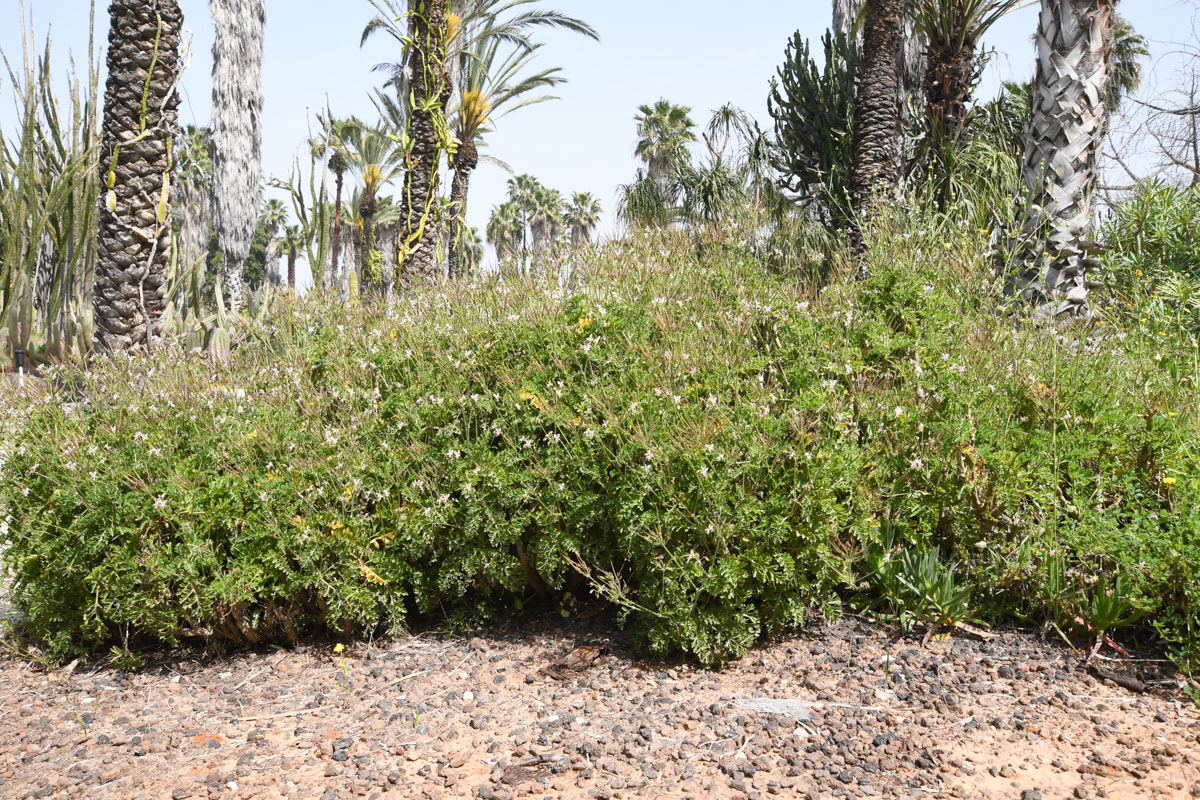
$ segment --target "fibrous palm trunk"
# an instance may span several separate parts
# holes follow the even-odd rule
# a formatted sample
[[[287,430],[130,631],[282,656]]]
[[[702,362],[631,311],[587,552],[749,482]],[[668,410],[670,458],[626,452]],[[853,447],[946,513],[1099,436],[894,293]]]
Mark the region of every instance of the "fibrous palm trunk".
[[[102,350],[115,350],[140,345],[149,346],[157,334],[165,307],[166,280],[171,238],[170,202],[171,142],[178,134],[176,88],[181,68],[180,45],[183,17],[177,0],[112,0],[109,9],[111,22],[100,158],[106,184],[101,188],[97,263],[94,297],[96,346]]]
[[[444,109],[449,99],[451,88],[446,72],[446,0],[410,0],[409,9],[413,38],[411,50],[413,104],[409,119],[410,150],[401,207],[401,248],[399,259],[401,281],[404,286],[431,281],[440,274],[441,265],[437,256],[438,226],[434,219],[439,179],[439,165],[447,135]]]
[[[969,119],[967,107],[971,97],[976,71],[976,42],[973,37],[967,36],[961,46],[951,47],[935,42],[930,43],[927,53],[924,83],[929,131],[937,142],[953,142],[962,134]]]
[[[917,123],[924,100],[924,86],[927,64],[928,37],[916,31],[915,20],[911,14],[904,14],[901,32],[901,42],[897,55],[897,96],[899,104],[902,132],[919,131]],[[833,0],[833,30],[845,35],[849,41],[857,41],[861,48],[865,26],[856,25],[868,0]],[[902,146],[898,151],[898,157],[902,158],[916,147],[918,140],[915,136],[902,138]]]
[[[362,223],[362,233],[359,243],[358,261],[360,272],[358,286],[381,294],[383,281],[378,269],[379,265],[375,261],[376,242],[375,219],[378,209],[378,203],[374,190],[363,190],[359,206],[359,212]]]
[[[294,295],[296,287],[296,267],[298,255],[298,247],[294,244],[290,244],[287,256],[288,259],[287,280],[288,289],[290,294]]]
[[[265,17],[265,0],[210,0],[210,10],[215,28],[212,105],[213,169],[213,219],[224,260],[224,280],[230,309],[237,312],[244,304],[245,287],[243,273],[244,261],[249,251],[261,204],[261,158],[262,64]]]
[[[1010,292],[1038,306],[1039,317],[1088,317],[1089,272],[1100,264],[1089,254],[1083,240],[1091,224],[1091,211],[1106,123],[1105,99],[1110,66],[1116,0],[1043,0],[1037,40],[1038,64],[1031,119],[1027,130],[1023,174],[1027,202],[1019,264],[1009,286]]]
[[[450,230],[449,275],[452,279],[461,276],[463,269],[462,265],[466,263],[465,250],[470,244],[465,240],[467,203],[471,173],[478,165],[478,152],[476,144],[472,139],[460,143],[455,158],[454,177],[450,201]]]
[[[332,287],[336,285],[342,246],[341,234],[342,226],[342,197],[344,185],[344,176],[347,166],[343,157],[336,152],[330,159],[330,167],[335,175],[335,194],[334,217],[332,222],[330,261],[327,267],[325,286]]]
[[[860,220],[869,214],[871,201],[876,195],[894,190],[897,183],[900,140],[900,118],[897,88],[898,79],[897,56],[900,47],[905,0],[867,0],[863,37],[863,55],[856,86],[851,193],[854,207]],[[856,224],[854,238],[856,248],[861,245],[861,237]]]

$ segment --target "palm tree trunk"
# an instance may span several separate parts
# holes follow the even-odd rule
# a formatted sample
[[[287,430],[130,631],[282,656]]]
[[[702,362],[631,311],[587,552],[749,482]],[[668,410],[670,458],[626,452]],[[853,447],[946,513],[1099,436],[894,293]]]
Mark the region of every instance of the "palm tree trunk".
[[[967,106],[970,100],[976,64],[976,41],[971,37],[967,37],[961,47],[948,47],[940,43],[930,43],[927,52],[924,83],[927,106],[928,131],[935,142],[948,143],[956,141],[963,132],[968,121]]]
[[[905,0],[867,0],[862,60],[856,88],[853,148],[854,161],[851,174],[851,198],[858,217],[854,227],[853,238],[856,250],[861,250],[862,242],[859,226],[870,211],[871,202],[876,195],[893,191],[898,181],[898,160],[900,144],[900,118],[897,88],[898,77],[897,58],[900,46]]]
[[[1037,40],[1038,61],[1033,110],[1026,137],[1023,178],[1027,196],[1021,260],[1008,288],[1011,293],[1039,306],[1039,317],[1088,317],[1089,272],[1100,265],[1087,251],[1082,241],[1091,224],[1091,211],[1105,129],[1105,102],[1113,37],[1116,0],[1043,0]]]
[[[344,175],[345,169],[335,167],[335,199],[334,216],[331,234],[332,241],[331,246],[330,262],[327,269],[326,286],[331,287],[336,285],[338,278],[339,261],[341,256],[342,204],[342,198],[344,183]]]
[[[900,104],[900,115],[904,146],[898,150],[898,157],[903,158],[905,154],[915,149],[918,139],[907,135],[909,131],[917,129],[924,97],[924,83],[926,75],[926,56],[929,38],[915,30],[915,20],[911,14],[904,14],[901,32],[901,43],[897,53],[897,97]],[[857,41],[861,48],[865,26],[856,25],[867,0],[833,0],[833,31],[843,33],[849,41]]]
[[[296,287],[296,268],[298,253],[298,248],[293,244],[288,251],[288,261],[287,282],[289,293],[294,295]]]
[[[359,211],[362,222],[362,234],[360,238],[358,258],[359,278],[358,284],[361,289],[368,289],[378,292],[382,291],[382,276],[379,272],[379,265],[374,263],[373,255],[376,249],[375,230],[375,219],[378,209],[378,203],[373,191],[364,190],[360,200]]]
[[[410,0],[409,11],[414,34],[411,48],[413,106],[409,120],[409,139],[411,143],[401,209],[401,250],[399,257],[402,285],[432,281],[441,270],[437,255],[438,226],[434,223],[433,215],[438,193],[439,167],[446,135],[444,110],[452,88],[446,75],[446,0]]]
[[[261,170],[262,59],[265,18],[265,0],[210,0],[210,11],[214,22],[212,118],[214,154],[213,163],[213,217],[224,259],[225,285],[231,311],[238,312],[245,302],[244,261],[248,254],[262,201]]]
[[[109,9],[111,22],[107,60],[108,70],[101,137],[100,163],[106,179],[100,198],[97,264],[94,289],[95,341],[99,350],[116,350],[141,345],[149,347],[158,334],[165,305],[166,278],[171,244],[169,191],[172,162],[170,142],[178,136],[176,87],[181,70],[180,45],[183,17],[178,0],[112,0]]]
[[[449,275],[451,279],[461,276],[462,264],[466,261],[464,254],[467,244],[464,238],[466,227],[466,214],[470,179],[472,171],[478,166],[478,151],[475,141],[463,141],[456,152],[454,178],[450,201],[451,216],[450,229]]]

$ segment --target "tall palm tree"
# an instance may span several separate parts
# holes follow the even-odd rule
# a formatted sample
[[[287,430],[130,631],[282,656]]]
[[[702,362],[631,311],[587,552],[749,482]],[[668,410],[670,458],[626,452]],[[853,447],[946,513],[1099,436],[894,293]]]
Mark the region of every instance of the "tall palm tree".
[[[209,0],[215,30],[213,53],[212,128],[214,162],[213,219],[224,258],[225,285],[230,309],[237,312],[245,302],[243,263],[249,251],[262,198],[261,171],[262,60],[265,17],[265,0]]]
[[[599,224],[602,211],[601,201],[590,193],[573,193],[570,205],[565,209],[563,221],[569,232],[572,245],[578,247],[589,243],[596,228]]]
[[[851,180],[851,197],[859,218],[855,226],[853,237],[856,249],[861,249],[861,221],[868,213],[872,198],[877,194],[894,190],[898,180],[898,158],[900,139],[900,115],[897,94],[897,62],[906,0],[867,0],[864,11],[862,60],[856,87]]]
[[[1106,94],[1106,109],[1110,116],[1117,113],[1125,97],[1134,93],[1141,87],[1143,74],[1142,61],[1150,56],[1150,52],[1147,39],[1136,31],[1125,17],[1118,13],[1113,24],[1113,43],[1111,59],[1111,73]]]
[[[452,81],[457,85],[463,63],[462,56],[470,51],[480,39],[497,40],[520,49],[528,49],[534,47],[533,34],[540,29],[555,29],[575,32],[598,41],[598,33],[583,20],[540,7],[541,0],[450,0],[447,9],[452,26],[448,50]],[[361,40],[362,45],[379,33],[396,42],[402,54],[401,61],[376,64],[374,69],[389,75],[389,81],[403,102],[407,103],[412,72],[410,62],[412,51],[407,44],[414,39],[415,18],[405,13],[410,3],[403,0],[369,0],[377,12],[364,29]]]
[[[281,242],[281,247],[287,258],[287,285],[289,293],[295,295],[296,283],[296,268],[299,248],[304,245],[304,238],[300,226],[288,226],[284,230]]]
[[[451,85],[446,71],[449,28],[446,15],[447,0],[409,0],[409,18],[413,35],[409,44],[409,60],[412,77],[411,94],[412,102],[404,140],[407,160],[400,226],[400,251],[398,255],[401,281],[405,285],[429,281],[437,277],[441,267],[436,252],[439,235],[432,218],[439,192],[439,163],[450,146],[445,115],[446,105],[451,95]]]
[[[326,285],[333,286],[337,283],[340,266],[342,245],[343,207],[342,201],[345,175],[349,168],[347,142],[364,123],[355,118],[335,118],[328,112],[318,116],[318,121],[321,126],[321,133],[309,142],[314,158],[328,159],[327,164],[335,179],[335,194],[332,225],[330,235],[331,241],[329,255],[330,262],[327,266]],[[314,273],[319,267],[313,265]]]
[[[178,134],[176,87],[181,69],[180,45],[183,19],[178,0],[112,0],[109,8],[110,30],[100,156],[104,176],[100,202],[97,264],[94,289],[95,345],[102,350],[116,350],[141,345],[149,347],[157,334],[166,304],[166,279],[171,237],[170,202],[171,142]]]
[[[1088,299],[1090,271],[1099,265],[1081,241],[1090,227],[1093,196],[1098,177],[1098,163],[1107,126],[1105,104],[1111,77],[1116,0],[1042,0],[1037,40],[1038,61],[1032,115],[1028,126],[1022,176],[1028,199],[1021,239],[1025,245],[1009,288],[1012,293],[1038,306],[1039,317],[1090,317]]]
[[[393,265],[381,265],[377,256],[376,218],[379,210],[378,196],[379,190],[404,175],[404,149],[393,132],[383,125],[369,126],[359,124],[349,128],[343,146],[349,160],[349,168],[362,188],[358,196],[358,218],[361,228],[358,243],[357,261],[359,268],[370,273],[359,275],[360,287],[380,291],[385,283],[384,269],[391,270]]]
[[[454,162],[454,177],[451,194],[451,209],[449,267],[450,277],[458,277],[465,249],[471,243],[463,239],[470,177],[479,162],[479,148],[483,143],[483,136],[492,130],[495,121],[518,109],[557,98],[535,92],[564,82],[557,67],[529,74],[524,74],[541,46],[513,47],[493,37],[477,39],[472,51],[463,55],[462,74],[458,88],[459,100],[454,119],[454,128],[458,145]]]
[[[661,99],[652,105],[641,105],[635,117],[638,137],[634,152],[646,165],[650,176],[665,193],[673,181],[680,165],[689,162],[688,145],[696,140],[695,124],[690,116],[691,108],[677,105],[665,99]]]
[[[543,188],[539,181],[534,176],[527,174],[522,174],[510,178],[507,183],[509,201],[520,211],[522,224],[519,238],[520,252],[524,255],[529,251],[531,238],[529,229],[537,192]]]
[[[928,44],[925,63],[924,86],[928,132],[935,142],[952,142],[967,129],[968,107],[979,67],[978,46],[983,36],[1006,14],[1028,0],[910,0],[916,30],[927,38]]]
[[[544,186],[537,189],[532,198],[532,205],[529,218],[532,236],[534,252],[543,253],[552,248],[562,228],[563,202],[561,192]]]
[[[282,281],[279,268],[279,262],[281,255],[281,243],[279,239],[279,232],[286,224],[288,220],[287,210],[282,201],[275,199],[270,199],[265,202],[259,222],[264,228],[267,235],[264,270],[266,280],[273,285],[280,285]]]
[[[487,242],[495,248],[498,260],[502,265],[514,257],[521,248],[524,235],[524,213],[517,203],[509,201],[493,207],[486,229]]]

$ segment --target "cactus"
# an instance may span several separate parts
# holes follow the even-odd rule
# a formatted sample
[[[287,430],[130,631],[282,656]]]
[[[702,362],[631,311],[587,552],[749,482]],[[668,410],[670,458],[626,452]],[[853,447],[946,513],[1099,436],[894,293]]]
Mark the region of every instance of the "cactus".
[[[225,327],[217,326],[212,331],[208,343],[208,352],[210,357],[215,363],[222,364],[227,364],[230,356],[231,348],[231,338],[229,330]]]
[[[33,328],[33,296],[28,276],[23,274],[18,278],[13,300],[8,310],[9,335],[8,340],[12,351],[11,355],[17,350],[28,350],[31,335]]]

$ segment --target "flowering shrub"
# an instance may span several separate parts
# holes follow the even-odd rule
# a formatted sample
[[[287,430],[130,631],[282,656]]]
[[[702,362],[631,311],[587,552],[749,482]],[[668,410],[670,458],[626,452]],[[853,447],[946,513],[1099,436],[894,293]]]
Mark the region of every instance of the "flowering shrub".
[[[1183,341],[1038,330],[996,315],[993,284],[971,254],[982,242],[909,222],[878,231],[871,280],[808,292],[728,246],[697,257],[687,239],[670,235],[640,237],[580,257],[571,291],[554,280],[491,280],[412,293],[385,315],[312,298],[284,308],[221,367],[175,350],[99,360],[88,373],[58,372],[60,390],[31,405],[0,482],[16,601],[28,614],[30,632],[60,658],[74,647],[198,636],[241,643],[294,639],[314,630],[399,629],[410,617],[502,613],[538,598],[563,605],[589,592],[614,602],[648,652],[683,650],[710,664],[741,654],[758,639],[802,623],[810,613],[836,614],[841,600],[871,585],[865,572],[884,525],[914,547],[939,548],[971,588],[976,616],[1078,618],[1102,576],[1119,572],[1134,604],[1183,660],[1196,657],[1200,509],[1195,356]]]

